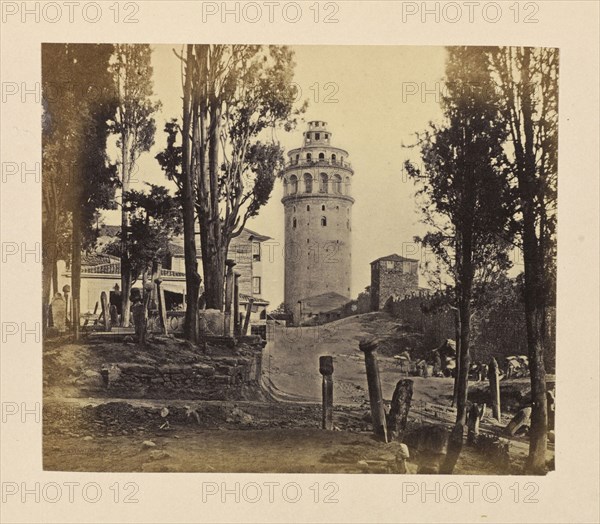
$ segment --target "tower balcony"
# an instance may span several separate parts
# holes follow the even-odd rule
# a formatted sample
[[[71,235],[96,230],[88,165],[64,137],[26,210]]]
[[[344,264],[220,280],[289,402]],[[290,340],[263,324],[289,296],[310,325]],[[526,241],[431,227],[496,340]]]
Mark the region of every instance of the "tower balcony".
[[[326,198],[328,200],[335,199],[343,200],[352,204],[356,201],[351,195],[333,192],[316,191],[318,192],[303,192],[289,193],[283,196],[281,200],[282,203],[291,202],[297,202],[303,200],[318,200],[319,202]]]
[[[332,166],[338,168],[344,169],[353,173],[353,171],[351,163],[345,160],[327,159],[313,159],[309,160],[300,158],[301,159],[290,159],[285,165],[285,170],[296,167],[300,168],[307,167]]]

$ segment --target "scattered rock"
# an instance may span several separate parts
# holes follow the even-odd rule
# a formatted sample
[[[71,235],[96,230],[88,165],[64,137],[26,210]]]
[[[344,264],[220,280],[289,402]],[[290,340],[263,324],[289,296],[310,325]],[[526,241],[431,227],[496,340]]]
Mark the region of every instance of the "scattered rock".
[[[399,446],[399,450],[397,456],[397,457],[402,459],[406,459],[410,458],[409,449],[407,445],[403,443],[402,442]]]
[[[93,440],[93,437],[88,435],[88,436],[83,437],[84,442],[85,441],[89,441]]]
[[[142,443],[142,447],[147,448],[151,448],[156,447],[156,443],[152,441],[148,440],[147,440]]]
[[[160,460],[172,457],[169,453],[163,450],[152,450],[149,455],[151,460]]]

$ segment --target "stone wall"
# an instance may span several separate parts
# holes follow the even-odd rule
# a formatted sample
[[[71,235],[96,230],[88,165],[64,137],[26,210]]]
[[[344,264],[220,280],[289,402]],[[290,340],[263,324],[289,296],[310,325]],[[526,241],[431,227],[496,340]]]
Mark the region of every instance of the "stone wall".
[[[488,311],[483,315],[477,312],[473,315],[471,347],[472,359],[486,362],[493,356],[500,359],[509,355],[528,355],[524,308],[522,303],[514,302]],[[424,336],[423,343],[426,348],[436,348],[446,339],[455,339],[455,311],[443,303],[447,301],[443,294],[423,292],[416,292],[402,299],[389,299],[385,305],[385,310]],[[545,357],[546,370],[552,374],[555,370],[555,308],[549,308],[548,315],[549,338],[551,345]]]
[[[227,349],[222,347],[218,355],[207,355],[199,357],[197,362],[181,364],[177,363],[157,365],[134,362],[117,362],[105,367],[96,374],[90,374],[80,393],[84,396],[115,397],[120,398],[149,398],[213,400],[240,400],[261,398],[260,388],[263,342],[256,337],[245,337],[253,343],[246,343]]]

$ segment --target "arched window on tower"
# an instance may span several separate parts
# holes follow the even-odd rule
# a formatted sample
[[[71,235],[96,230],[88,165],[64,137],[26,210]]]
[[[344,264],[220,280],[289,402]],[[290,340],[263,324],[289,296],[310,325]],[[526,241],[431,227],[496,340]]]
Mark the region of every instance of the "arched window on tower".
[[[295,164],[298,164],[299,162],[299,156],[301,155],[297,154],[296,153],[295,160]]]
[[[304,180],[304,189],[306,193],[312,193],[313,191],[313,179],[311,174],[306,172],[303,176]]]
[[[298,190],[298,180],[296,176],[294,175],[293,174],[290,178],[290,194],[296,194]]]
[[[326,227],[327,225],[327,218],[324,216],[322,216],[321,219],[321,225],[322,227]]]
[[[292,227],[295,228],[297,227],[297,219],[295,218],[293,218],[292,223]]]
[[[319,160],[323,160],[325,159],[325,155],[322,151],[320,154],[319,152]]]
[[[307,161],[310,162],[312,159],[312,155],[311,153],[307,153],[306,156]]]
[[[319,183],[320,181],[319,192],[322,193],[328,193],[328,178],[326,173],[322,173],[320,174]]]
[[[283,185],[284,191],[284,196],[287,196],[288,194],[288,183],[287,179],[284,179]]]
[[[331,156],[331,160],[333,164],[337,163],[336,154],[332,154]]]
[[[338,194],[342,194],[342,179],[340,175],[336,174],[333,178],[333,193]]]
[[[349,196],[351,193],[350,177],[348,176],[346,176],[345,181],[345,194]]]

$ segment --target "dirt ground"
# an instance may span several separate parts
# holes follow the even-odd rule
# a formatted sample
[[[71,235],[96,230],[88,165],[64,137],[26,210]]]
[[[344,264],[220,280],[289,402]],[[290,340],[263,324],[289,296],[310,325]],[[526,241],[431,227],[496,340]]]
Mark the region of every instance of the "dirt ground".
[[[369,314],[342,320],[325,326],[306,328],[276,328],[271,331],[263,356],[263,385],[268,400],[235,402],[173,399],[157,400],[112,398],[88,398],[82,394],[87,375],[106,362],[131,361],[169,363],[193,362],[200,358],[196,350],[180,342],[152,347],[151,354],[141,352],[133,345],[111,343],[47,346],[44,360],[44,468],[48,470],[105,471],[382,473],[415,472],[423,458],[414,447],[406,464],[399,457],[399,442],[386,444],[376,440],[372,434],[363,354],[358,349],[358,341],[365,336],[394,332],[395,322],[384,314]],[[451,406],[452,379],[410,377],[414,383],[414,392],[407,433],[428,424],[443,425],[450,429],[456,412]],[[528,443],[525,435],[509,439],[510,462],[500,468],[494,459],[465,444],[455,470],[456,474],[520,474],[527,454]],[[324,353],[334,357],[334,431],[321,431],[321,377],[318,371],[318,357]],[[384,398],[389,400],[397,381],[402,378],[396,360],[392,356],[378,355]],[[528,379],[503,382],[502,389],[516,399],[511,406],[527,395]],[[500,424],[487,417],[481,422],[482,434],[499,436],[512,416],[507,412]],[[487,384],[475,383],[470,386],[473,395],[485,398]],[[553,460],[553,445],[548,456]]]

